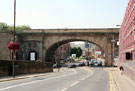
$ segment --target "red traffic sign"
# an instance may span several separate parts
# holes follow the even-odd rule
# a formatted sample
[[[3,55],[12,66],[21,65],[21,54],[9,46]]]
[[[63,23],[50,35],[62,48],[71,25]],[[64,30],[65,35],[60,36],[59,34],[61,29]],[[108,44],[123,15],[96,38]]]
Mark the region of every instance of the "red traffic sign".
[[[11,50],[18,50],[20,48],[20,44],[15,42],[10,42],[12,43],[8,43],[8,48]]]

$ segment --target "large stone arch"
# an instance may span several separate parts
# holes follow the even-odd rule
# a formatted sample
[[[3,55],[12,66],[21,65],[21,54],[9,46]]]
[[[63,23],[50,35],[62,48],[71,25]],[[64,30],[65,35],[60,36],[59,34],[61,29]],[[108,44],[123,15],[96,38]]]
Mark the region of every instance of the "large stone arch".
[[[112,66],[113,60],[112,45],[111,41],[113,38],[118,40],[119,34],[119,29],[115,28],[101,28],[97,29],[39,29],[25,30],[20,33],[17,33],[17,39],[20,44],[20,51],[19,49],[20,56],[20,60],[27,60],[28,58],[28,51],[29,51],[33,50],[37,52],[38,58],[38,60],[40,60],[44,62],[52,62],[54,52],[58,47],[58,43],[59,45],[59,46],[65,43],[73,41],[88,41],[93,43],[99,46],[104,50],[104,54],[106,55],[105,59],[106,61],[105,65],[108,66]],[[2,52],[0,58],[7,57],[3,56],[5,55],[3,54],[7,52]],[[7,51],[9,55],[11,54],[9,53],[11,52]],[[1,40],[3,44],[3,42],[2,38]],[[11,41],[9,40],[7,41],[9,41],[8,43]],[[115,50],[118,50],[118,46],[117,49]],[[0,35],[0,36],[4,36],[2,35]],[[3,46],[0,49],[1,50]]]
[[[45,41],[45,61],[52,61],[53,59],[53,55],[55,51],[58,47],[59,46],[64,44],[68,42],[77,41],[86,41],[91,42],[97,45],[103,49],[105,56],[105,65],[108,66],[112,66],[112,48],[111,39],[108,38],[113,36],[106,34],[66,34],[62,33],[58,35],[57,34],[51,35],[47,35]]]

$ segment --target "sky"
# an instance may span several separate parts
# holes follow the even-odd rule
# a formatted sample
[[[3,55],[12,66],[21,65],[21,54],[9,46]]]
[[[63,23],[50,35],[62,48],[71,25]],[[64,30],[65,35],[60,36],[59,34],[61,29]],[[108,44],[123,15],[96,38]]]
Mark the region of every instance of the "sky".
[[[43,29],[66,28],[116,28],[116,25],[121,25],[124,17],[129,0],[16,0],[17,2],[17,6],[16,24],[19,25],[29,25],[31,28],[36,29]],[[13,12],[14,0],[0,0],[0,22],[4,22],[8,24],[9,25],[13,25]]]

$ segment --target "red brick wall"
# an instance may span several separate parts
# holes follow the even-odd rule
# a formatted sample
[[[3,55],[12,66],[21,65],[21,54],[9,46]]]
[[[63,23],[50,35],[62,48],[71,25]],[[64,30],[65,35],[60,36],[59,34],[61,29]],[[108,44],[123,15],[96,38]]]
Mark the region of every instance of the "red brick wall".
[[[127,8],[123,22],[121,26],[119,38],[120,42],[119,49],[119,66],[121,66],[121,64],[124,68],[124,72],[126,76],[127,74],[127,76],[135,81],[135,0],[130,0]],[[129,60],[126,60],[126,52],[129,52],[133,54],[133,59]]]

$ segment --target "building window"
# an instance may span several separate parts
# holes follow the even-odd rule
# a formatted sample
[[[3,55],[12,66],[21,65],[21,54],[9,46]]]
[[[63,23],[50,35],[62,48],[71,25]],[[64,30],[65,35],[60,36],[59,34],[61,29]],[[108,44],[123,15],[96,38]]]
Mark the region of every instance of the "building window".
[[[132,53],[128,52],[126,52],[126,60],[132,60],[133,57],[131,56],[133,56]]]

